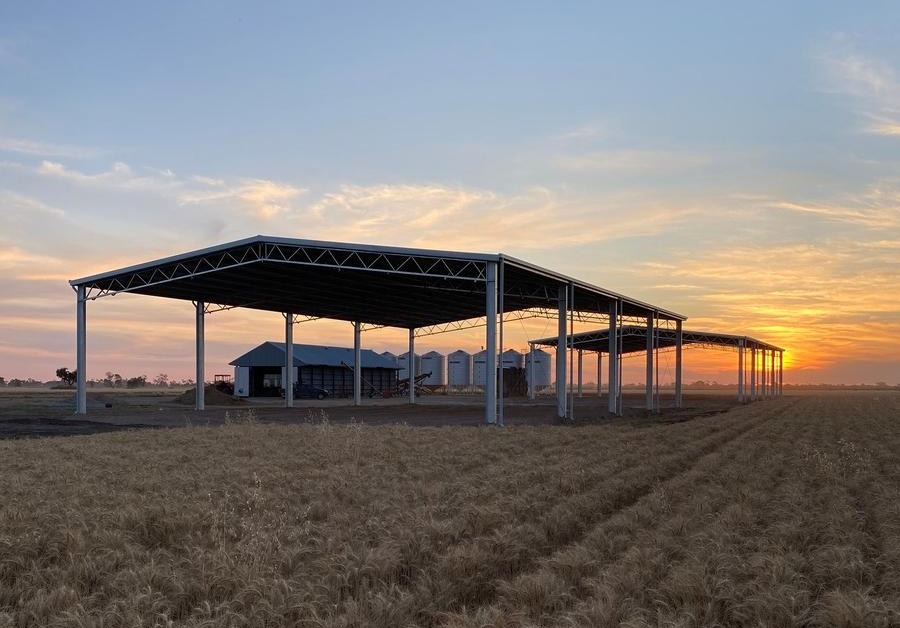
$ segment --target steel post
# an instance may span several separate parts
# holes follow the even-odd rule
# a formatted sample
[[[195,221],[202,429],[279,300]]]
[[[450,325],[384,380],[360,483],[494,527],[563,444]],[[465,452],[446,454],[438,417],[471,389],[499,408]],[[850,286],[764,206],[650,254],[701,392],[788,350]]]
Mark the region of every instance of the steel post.
[[[568,285],[561,285],[558,292],[558,335],[556,357],[556,379],[557,413],[559,418],[567,418],[567,398],[568,394],[566,366],[567,362],[567,346],[568,342],[567,333],[568,301]]]
[[[581,398],[583,397],[583,350],[579,349],[578,352],[577,380],[577,385],[578,397]]]
[[[609,356],[608,363],[608,412],[613,415],[619,415],[618,399],[619,380],[618,367],[619,363],[618,354],[619,349],[618,334],[618,301],[612,301],[609,306],[609,327],[608,352]]]
[[[599,350],[597,353],[597,394],[598,398],[602,398],[602,354]]]
[[[293,333],[293,312],[289,311],[285,313],[285,357],[284,378],[283,387],[284,391],[285,407],[290,408],[294,407],[294,356]]]
[[[757,397],[756,382],[756,373],[757,351],[755,347],[750,348],[750,400],[755,401]]]
[[[362,398],[362,382],[361,347],[361,332],[362,324],[358,321],[354,321],[353,325],[354,337],[354,361],[353,380],[354,402],[354,406],[360,406]]]
[[[535,383],[535,371],[534,367],[535,351],[535,347],[533,343],[529,342],[529,359],[528,380],[529,400],[536,400]]]
[[[485,383],[485,410],[487,424],[496,424],[497,420],[497,317],[498,313],[497,292],[497,282],[498,264],[494,262],[487,262],[486,273],[486,334]]]
[[[415,378],[418,373],[416,372],[415,359],[415,328],[409,328],[408,347],[408,398],[410,404],[414,404],[416,396],[415,385]]]
[[[783,351],[779,351],[779,396],[783,395]]]
[[[682,352],[683,346],[683,322],[679,319],[676,323],[675,367],[675,407],[679,408],[683,407],[683,398],[682,391],[683,379],[682,375],[683,367]]]
[[[654,370],[653,357],[653,341],[654,319],[653,314],[647,316],[646,335],[646,349],[645,400],[645,406],[647,410],[653,410],[653,374]]]
[[[497,290],[498,294],[497,299],[498,304],[499,330],[499,346],[498,353],[500,357],[499,367],[496,373],[498,384],[498,396],[497,425],[504,426],[504,412],[505,396],[504,373],[503,357],[504,347],[504,324],[503,317],[504,309],[504,279],[505,271],[502,256],[498,265]]]
[[[195,331],[196,349],[195,353],[196,365],[195,410],[205,410],[205,329],[204,325],[205,307],[204,302],[199,301],[195,303],[195,311],[196,322]]]
[[[76,397],[76,414],[82,415],[86,414],[86,308],[86,291],[84,286],[78,286],[76,292],[77,301],[76,310],[76,380],[77,384]]]

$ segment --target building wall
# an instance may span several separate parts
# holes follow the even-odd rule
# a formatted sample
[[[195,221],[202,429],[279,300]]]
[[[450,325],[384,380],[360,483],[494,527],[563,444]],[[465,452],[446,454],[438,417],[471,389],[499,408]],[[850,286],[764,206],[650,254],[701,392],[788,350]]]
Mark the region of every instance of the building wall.
[[[327,389],[333,397],[351,397],[353,393],[353,372],[350,368],[342,367],[316,366],[302,366],[300,370],[300,382]],[[380,396],[386,391],[391,391],[396,387],[397,377],[397,371],[392,369],[370,368],[363,368],[361,373],[362,381],[362,396]]]

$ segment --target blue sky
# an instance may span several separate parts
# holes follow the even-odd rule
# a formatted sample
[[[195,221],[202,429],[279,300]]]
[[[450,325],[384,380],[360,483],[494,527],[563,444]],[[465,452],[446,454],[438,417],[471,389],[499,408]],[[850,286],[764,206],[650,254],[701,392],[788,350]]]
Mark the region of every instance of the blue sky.
[[[259,233],[297,237],[506,252],[686,314],[692,327],[751,334],[788,347],[796,381],[900,381],[900,169],[900,7],[894,3],[598,3],[26,2],[0,6],[0,205],[7,222],[0,234],[0,270],[8,279],[0,300],[0,376],[49,378],[58,366],[74,363],[71,278]],[[92,371],[190,373],[190,322],[179,305],[124,297],[118,304],[92,306]],[[280,328],[278,321],[244,313],[223,319],[228,341],[211,339],[211,371]],[[693,362],[697,378],[729,378],[715,357]],[[438,350],[479,345],[479,337],[435,337]],[[310,337],[346,345],[335,326],[312,326]],[[370,341],[387,349],[397,340],[390,335]],[[519,342],[539,332],[523,328]]]

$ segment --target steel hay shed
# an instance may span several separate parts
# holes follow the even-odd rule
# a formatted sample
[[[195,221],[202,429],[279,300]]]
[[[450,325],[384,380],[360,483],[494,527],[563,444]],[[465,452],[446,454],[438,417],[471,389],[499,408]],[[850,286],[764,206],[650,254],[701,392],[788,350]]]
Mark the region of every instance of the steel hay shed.
[[[204,317],[219,310],[241,307],[282,313],[285,317],[286,362],[292,362],[292,326],[301,317],[330,318],[354,323],[354,348],[358,353],[360,332],[374,326],[391,326],[409,330],[409,353],[415,353],[415,337],[457,329],[484,326],[490,373],[495,369],[496,355],[502,351],[502,327],[505,320],[540,316],[558,319],[562,336],[576,316],[581,320],[613,320],[615,328],[627,321],[656,320],[680,328],[685,316],[500,253],[488,254],[308,240],[260,235],[69,281],[76,293],[78,391],[76,397],[76,412],[86,414],[86,303],[125,292],[190,301],[195,304],[197,381],[203,381]],[[503,406],[491,377],[487,381],[484,412],[488,423],[503,423]],[[558,394],[558,413],[566,417],[566,394]],[[197,387],[196,408],[204,409],[202,387]],[[355,383],[354,403],[360,403],[360,382]],[[293,403],[287,381],[286,406]],[[564,342],[557,352],[565,365]],[[414,401],[414,387],[410,387],[410,402]],[[565,369],[561,367],[561,380],[565,384]]]

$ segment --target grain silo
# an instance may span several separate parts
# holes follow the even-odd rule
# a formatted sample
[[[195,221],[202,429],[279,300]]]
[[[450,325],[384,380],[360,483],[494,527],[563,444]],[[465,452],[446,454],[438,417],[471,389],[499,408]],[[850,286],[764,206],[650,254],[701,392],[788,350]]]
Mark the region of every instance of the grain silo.
[[[472,355],[464,350],[458,350],[448,354],[447,359],[448,387],[455,389],[460,389],[472,386]]]
[[[397,355],[389,351],[383,351],[380,355],[393,363],[398,365],[398,359]]]
[[[509,349],[504,351],[500,357],[499,363],[502,368],[523,368],[523,354],[513,349]]]
[[[446,359],[444,355],[436,351],[429,351],[421,356],[419,361],[420,365],[419,373],[431,373],[431,375],[423,380],[421,384],[432,386],[443,386],[446,380],[445,376],[446,372]]]
[[[487,370],[486,362],[487,350],[483,350],[473,354],[473,384],[476,386],[486,386],[486,368]]]
[[[550,386],[551,382],[551,354],[540,349],[535,349],[525,356],[525,361],[526,377],[529,378],[533,377],[532,389],[536,391]],[[531,366],[532,358],[534,363],[534,367],[532,372]]]
[[[398,359],[399,372],[398,376],[401,380],[409,378],[408,367],[408,356],[409,352],[408,351],[398,356],[397,361]],[[419,354],[415,354],[414,363],[415,376],[422,373],[421,366],[421,357]]]

